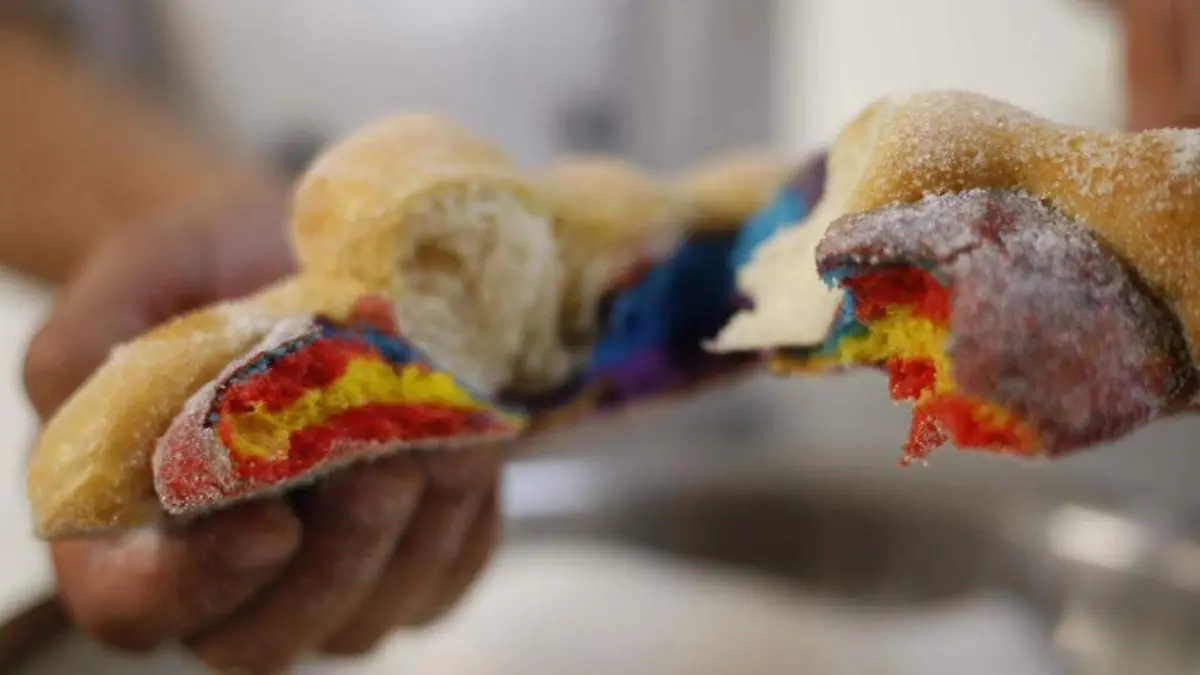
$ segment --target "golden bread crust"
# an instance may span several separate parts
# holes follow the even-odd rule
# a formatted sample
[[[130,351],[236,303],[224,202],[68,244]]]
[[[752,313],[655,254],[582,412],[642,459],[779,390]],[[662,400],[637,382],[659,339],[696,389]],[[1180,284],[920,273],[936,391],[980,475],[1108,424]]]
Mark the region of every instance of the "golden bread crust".
[[[632,164],[616,158],[597,156],[578,156],[567,158],[551,166],[537,177],[537,183],[553,209],[556,232],[565,243],[594,251],[626,251],[662,234],[674,234],[673,228],[683,220],[687,204],[665,184]]]
[[[1195,153],[1200,131],[1169,130],[1134,133],[1089,131],[1055,124],[1018,109],[980,96],[953,92],[918,95],[896,104],[887,114],[877,140],[861,162],[862,174],[842,209],[847,213],[865,212],[891,204],[914,202],[929,194],[959,192],[976,188],[1022,189],[1086,224],[1157,293],[1173,307],[1184,327],[1194,359],[1200,360],[1200,266],[1195,262],[1200,254],[1200,156]]]
[[[297,259],[304,272],[356,278],[381,291],[396,281],[396,264],[400,257],[400,233],[420,200],[446,187],[497,186],[508,190],[533,213],[549,213],[539,193],[524,179],[499,147],[477,137],[453,121],[427,114],[410,114],[383,119],[352,134],[318,158],[297,184],[292,203],[292,240]]]
[[[150,461],[157,440],[187,400],[196,390],[256,343],[282,316],[319,311],[343,316],[363,290],[362,285],[295,279],[282,282],[251,298],[208,307],[171,320],[113,351],[108,360],[68,399],[42,432],[27,469],[26,484],[37,536],[51,538],[112,529],[125,529],[152,523],[162,514],[153,487]]]
[[[770,202],[779,188],[786,182],[796,167],[796,161],[783,157],[766,155],[740,154],[717,159],[700,165],[683,175],[676,184],[680,194],[694,206],[696,212],[694,230],[729,230],[738,228],[743,222]]]

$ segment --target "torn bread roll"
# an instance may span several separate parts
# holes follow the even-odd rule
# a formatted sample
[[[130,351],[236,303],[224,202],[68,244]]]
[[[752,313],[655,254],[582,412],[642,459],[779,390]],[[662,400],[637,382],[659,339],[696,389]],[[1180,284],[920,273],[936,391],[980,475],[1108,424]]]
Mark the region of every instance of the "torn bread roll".
[[[913,401],[916,408],[906,456],[916,459],[948,439],[961,446],[1039,456],[1052,455],[1118,438],[1193,396],[1200,345],[1200,269],[1190,262],[1200,251],[1200,131],[1165,130],[1141,133],[1092,132],[1056,125],[986,97],[956,92],[933,92],[877,102],[851,123],[831,147],[824,195],[804,222],[781,227],[755,249],[738,280],[753,306],[733,319],[714,343],[717,350],[763,350],[775,353],[777,366],[789,371],[819,372],[861,365],[888,371],[894,399]]]
[[[297,186],[292,207],[292,242],[300,264],[300,275],[252,297],[195,312],[122,347],[51,421],[30,464],[28,487],[37,533],[48,538],[124,529],[154,522],[166,513],[187,516],[309,482],[346,464],[406,450],[463,447],[512,438],[526,428],[535,399],[552,409],[569,405],[600,329],[579,330],[639,261],[650,263],[665,255],[685,219],[683,204],[667,187],[627,164],[597,157],[572,159],[534,181],[520,176],[497,147],[434,115],[407,115],[381,121],[348,137],[318,158]],[[520,409],[498,402],[522,401]]]
[[[556,330],[561,272],[549,207],[538,191],[522,179],[500,150],[451,122],[429,115],[404,115],[373,124],[336,145],[315,162],[294,195],[292,240],[301,268],[299,276],[252,297],[204,309],[172,321],[119,348],[62,407],[43,432],[28,466],[27,488],[36,534],[49,538],[131,528],[155,522],[164,513],[154,487],[153,461],[156,445],[190,397],[249,352],[281,321],[317,314],[344,321],[362,297],[374,294],[388,299],[406,339],[473,391],[486,398],[518,381],[531,390],[556,387],[570,372],[570,354]]]
[[[1195,391],[1195,371],[1176,318],[1084,225],[1021,191],[975,189],[848,216],[834,223],[817,249],[818,272],[845,292],[836,335],[817,352],[797,352],[796,368],[807,371],[854,366],[878,367],[888,374],[892,399],[913,403],[913,422],[904,451],[905,462],[919,459],[947,441],[961,448],[1000,451],[1028,457],[1059,454],[1118,438],[1153,420]],[[787,368],[787,353],[779,362]]]

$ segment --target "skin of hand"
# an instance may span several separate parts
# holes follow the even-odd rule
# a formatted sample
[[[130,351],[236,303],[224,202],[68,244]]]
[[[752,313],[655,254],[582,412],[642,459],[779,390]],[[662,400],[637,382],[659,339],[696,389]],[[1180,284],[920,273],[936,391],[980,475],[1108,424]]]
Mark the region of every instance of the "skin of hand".
[[[1166,127],[1200,128],[1200,0],[1116,0],[1122,13],[1125,35],[1126,61],[1127,115],[1130,126],[1137,130]]]
[[[403,456],[347,469],[298,494],[236,506],[195,521],[117,537],[54,542],[50,547],[62,602],[82,630],[111,647],[140,653],[177,640],[217,670],[261,674],[280,673],[305,654],[359,655],[368,652],[393,630],[427,624],[451,608],[484,567],[498,536],[498,450]],[[29,347],[25,362],[25,385],[29,399],[44,421],[99,363],[112,347],[172,316],[216,300],[247,294],[291,271],[282,202],[255,197],[157,226],[118,230],[84,259]]]

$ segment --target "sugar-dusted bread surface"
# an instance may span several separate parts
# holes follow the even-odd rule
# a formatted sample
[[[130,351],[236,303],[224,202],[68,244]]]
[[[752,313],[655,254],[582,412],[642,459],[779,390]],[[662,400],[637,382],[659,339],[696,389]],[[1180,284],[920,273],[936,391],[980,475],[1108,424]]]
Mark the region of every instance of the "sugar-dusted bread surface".
[[[762,153],[741,153],[717,158],[700,164],[683,174],[677,182],[677,188],[681,195],[695,206],[694,229],[703,230],[713,229],[720,230],[735,228],[772,200],[776,192],[796,170],[796,160],[787,157]]]
[[[283,282],[251,298],[210,307],[175,319],[114,350],[107,361],[64,404],[43,431],[27,468],[27,491],[37,536],[49,538],[135,527],[153,522],[162,514],[153,487],[151,460],[156,442],[191,394],[252,346],[282,317],[315,310],[344,315],[364,288],[351,281],[333,283],[301,278]]]
[[[896,383],[909,377],[901,364],[915,354],[938,371],[930,389],[890,388],[894,399],[916,399],[914,429],[928,428],[920,420],[931,420],[920,399],[928,392],[933,400],[986,401],[1021,420],[1002,443],[996,435],[975,433],[936,412],[940,432],[914,433],[907,448],[918,459],[943,437],[961,447],[1007,451],[1021,457],[1052,456],[1116,440],[1152,421],[1196,389],[1197,373],[1174,315],[1137,283],[1130,270],[1100,245],[1094,233],[1080,222],[1021,191],[972,189],[854,214],[834,222],[816,251],[818,270],[824,273],[853,270],[848,286],[857,304],[879,302],[879,288],[862,280],[898,273],[889,269],[898,264],[912,275],[914,263],[954,290],[935,301],[931,292],[921,302],[941,309],[926,315],[926,327],[944,320],[953,337],[939,344],[937,327],[925,334],[902,321],[882,328],[886,345],[912,344],[893,352],[889,347],[851,362],[860,366],[900,358],[885,367]]]
[[[1193,358],[1200,359],[1200,131],[1160,130],[1137,133],[1091,131],[1059,125],[988,97],[962,92],[930,92],[883,100],[872,105],[843,131],[831,149],[826,195],[803,226],[782,231],[765,244],[740,276],[740,284],[755,303],[755,309],[737,316],[718,341],[717,348],[735,349],[820,343],[826,335],[841,296],[826,289],[816,273],[814,250],[830,223],[843,215],[869,211],[892,204],[917,202],[925,196],[984,188],[1023,190],[1085,224],[1175,311],[1183,325]]]

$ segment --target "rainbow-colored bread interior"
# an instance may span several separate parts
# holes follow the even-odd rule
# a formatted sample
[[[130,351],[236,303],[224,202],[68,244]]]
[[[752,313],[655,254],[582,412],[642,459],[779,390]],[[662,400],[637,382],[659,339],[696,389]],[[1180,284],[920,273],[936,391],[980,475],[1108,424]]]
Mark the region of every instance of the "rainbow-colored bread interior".
[[[168,507],[180,510],[281,486],[347,462],[408,448],[423,448],[505,439],[515,436],[526,426],[526,416],[488,400],[435,366],[394,329],[360,323],[341,323],[319,316],[299,335],[262,349],[221,380],[205,406],[196,431],[211,442],[196,442],[194,434],[169,435],[157,469],[159,496]],[[211,443],[221,446],[224,458],[213,454]]]
[[[824,344],[814,349],[778,352],[773,357],[773,367],[790,372],[821,372],[857,366],[876,368],[888,374],[891,399],[913,403],[912,425],[904,449],[904,464],[922,458],[947,441],[963,449],[980,449],[1033,456],[1040,449],[1037,435],[1016,414],[995,402],[963,395],[955,383],[953,365],[945,350],[950,332],[952,286],[919,264],[833,270],[824,275],[825,281],[846,291],[834,332]]]
[[[374,329],[349,329],[322,319],[316,332],[260,356],[227,382],[207,420],[236,460],[235,469],[241,478],[270,482],[293,476],[356,445],[407,444],[516,432],[523,418],[506,413],[476,396],[446,372],[436,371],[399,337]]]
[[[702,346],[718,332],[736,309],[733,271],[729,264],[730,252],[739,240],[737,231],[691,233],[667,257],[639,264],[615,282],[598,309],[597,323],[602,326],[591,355],[574,382],[540,400],[524,400],[539,428],[560,425],[586,416],[615,413],[631,407],[670,400],[757,366],[753,354],[712,354]]]

